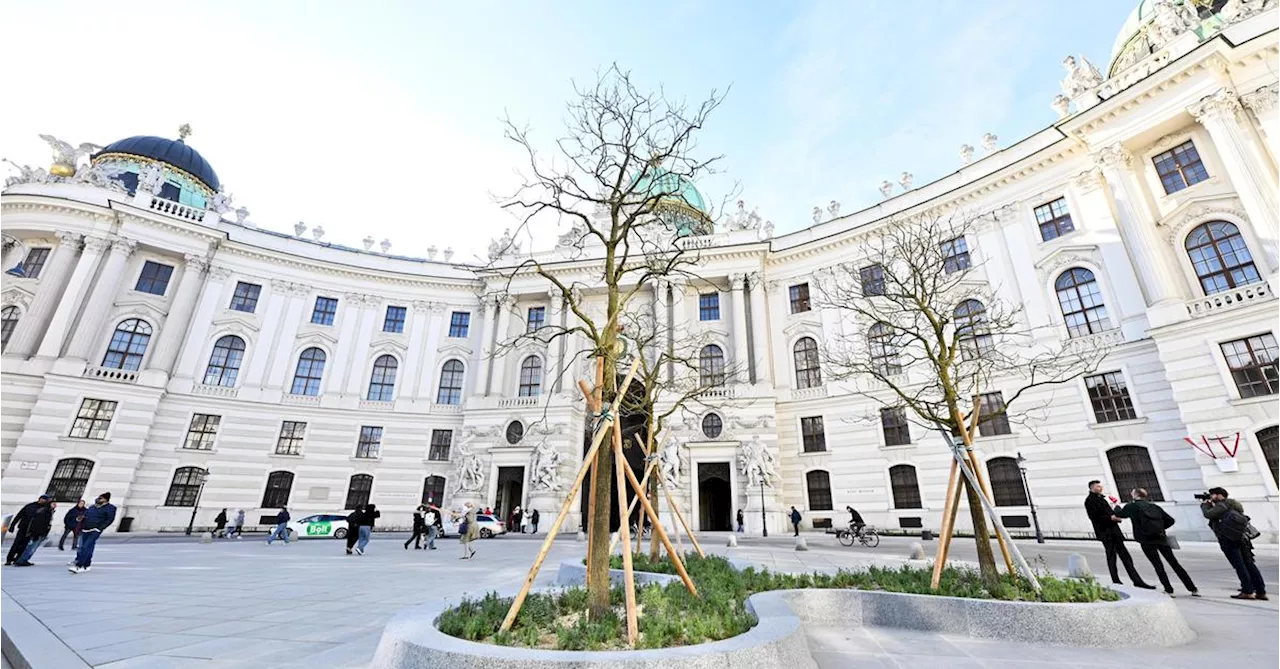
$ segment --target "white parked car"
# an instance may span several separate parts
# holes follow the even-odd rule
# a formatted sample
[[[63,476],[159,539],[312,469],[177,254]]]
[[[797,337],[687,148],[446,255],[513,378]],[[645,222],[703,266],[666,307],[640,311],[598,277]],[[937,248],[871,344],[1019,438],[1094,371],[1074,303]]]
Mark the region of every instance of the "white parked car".
[[[486,538],[507,534],[505,523],[493,515],[477,514],[477,524],[479,528],[479,537]],[[443,532],[442,537],[455,537],[459,535],[458,527],[460,520],[454,520],[446,516],[443,520]]]
[[[287,525],[287,530],[290,540],[305,538],[324,538],[345,539],[347,535],[347,514],[314,514],[291,520]]]

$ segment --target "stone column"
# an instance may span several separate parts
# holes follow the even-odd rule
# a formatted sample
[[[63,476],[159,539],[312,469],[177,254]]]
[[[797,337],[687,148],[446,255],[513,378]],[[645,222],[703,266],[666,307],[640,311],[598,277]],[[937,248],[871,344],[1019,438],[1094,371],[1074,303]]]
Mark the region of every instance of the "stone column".
[[[668,282],[663,279],[655,279],[653,283],[654,297],[654,311],[655,333],[653,345],[655,350],[651,353],[655,360],[668,349],[670,337],[669,306],[668,293]],[[672,367],[669,363],[664,374],[666,382],[671,383]]]
[[[1224,89],[1204,98],[1187,109],[1207,130],[1217,149],[1232,183],[1250,219],[1255,234],[1261,242],[1271,273],[1280,268],[1280,249],[1277,244],[1280,219],[1277,215],[1277,202],[1274,196],[1275,180],[1271,173],[1269,161],[1241,123],[1240,114],[1242,109],[1240,101],[1233,93]]]
[[[562,335],[547,343],[547,364],[544,374],[550,375],[551,383],[543,383],[547,388],[549,394],[555,394],[560,392],[563,374],[563,361],[567,336]],[[548,290],[549,302],[548,316],[549,332],[554,334],[563,332],[563,295],[558,287],[553,286]]]
[[[491,358],[494,348],[495,329],[494,324],[495,317],[494,310],[497,300],[497,296],[485,296],[480,299],[482,328],[481,333],[481,354],[478,364],[479,375],[476,379],[473,394],[477,396],[487,396],[490,382],[490,368]]]
[[[203,285],[204,275],[209,266],[209,260],[202,254],[188,254],[184,255],[185,264],[170,310],[154,346],[147,368],[171,374],[180,349],[187,336],[191,318],[197,305],[198,294]]]
[[[227,268],[211,264],[194,313],[190,319],[185,338],[178,357],[178,365],[171,378],[193,379],[201,362],[200,357],[206,349],[205,344],[212,326],[213,318],[220,308],[225,309],[227,305],[222,302],[223,286],[233,273]]]
[[[759,383],[771,380],[771,375],[769,363],[768,311],[766,303],[765,287],[762,273],[754,273],[749,276],[751,314],[750,325],[752,329],[752,349],[751,353],[754,366],[752,383]]]
[[[84,249],[68,282],[67,287],[41,340],[36,355],[45,358],[57,358],[61,356],[63,343],[90,287],[90,282],[96,271],[102,256],[112,243],[107,238],[86,236],[84,240]]]
[[[50,320],[61,303],[74,269],[81,245],[81,235],[69,232],[58,231],[59,244],[53,251],[38,283],[34,298],[29,308],[22,315],[4,353],[25,358],[30,357],[39,345],[41,336],[50,328]]]
[[[1252,111],[1260,126],[1260,132],[1264,135],[1273,163],[1280,163],[1280,114],[1277,109],[1280,98],[1280,84],[1273,83],[1241,96],[1241,101],[1245,107]]]
[[[1117,142],[1104,148],[1095,155],[1095,160],[1102,170],[1107,183],[1123,238],[1141,282],[1149,306],[1161,306],[1180,302],[1179,279],[1167,259],[1166,244],[1157,233],[1154,223],[1146,214],[1141,198],[1141,193],[1129,170],[1132,156]],[[1153,320],[1152,325],[1157,326],[1166,323],[1157,323]]]
[[[787,344],[786,339],[781,329],[789,312],[789,303],[787,293],[787,285],[777,279],[766,282],[767,291],[766,299],[770,304],[771,313],[780,315],[771,333],[771,358],[775,365],[773,378],[775,387],[782,389],[788,389],[792,387],[794,378],[791,365],[792,353]]]
[[[75,334],[70,343],[68,350],[68,357],[87,360],[99,342],[98,338],[103,327],[103,322],[114,304],[128,257],[133,253],[138,243],[134,240],[118,236],[111,242],[111,249],[94,284]]]
[[[511,295],[504,295],[497,302],[496,332],[494,338],[494,347],[489,360],[490,378],[489,388],[486,389],[486,395],[495,394],[500,396],[508,394],[504,386],[507,363],[505,355],[493,355],[503,351],[502,347],[509,337],[510,323],[510,316],[515,300]]]
[[[440,338],[445,335],[449,317],[445,303],[432,302],[427,304],[430,312],[430,316],[426,329],[425,347],[423,351],[417,383],[417,396],[435,402],[436,396],[432,394],[432,390],[437,380],[436,375],[438,353]],[[471,380],[464,378],[464,391],[465,383]]]
[[[331,395],[341,395],[344,388],[344,376],[352,357],[357,354],[352,343],[356,335],[356,329],[361,319],[361,306],[364,300],[364,295],[355,293],[347,293],[340,298],[339,309],[343,309],[338,337],[338,342],[331,360],[326,363],[323,393]]]
[[[731,298],[733,314],[733,365],[739,370],[735,377],[742,383],[751,383],[749,355],[747,343],[749,326],[746,315],[745,275],[738,273],[730,276]]]
[[[290,295],[281,324],[273,340],[261,340],[258,345],[272,349],[266,379],[266,388],[285,391],[287,383],[291,386],[292,375],[296,364],[293,354],[298,332],[303,320],[310,311],[306,306],[313,293],[311,286],[299,283],[289,283],[287,289]]]
[[[409,308],[409,319],[407,325],[409,338],[408,347],[400,376],[397,380],[397,384],[401,386],[402,392],[397,393],[398,397],[418,398],[418,380],[422,371],[423,348],[426,336],[431,303],[426,301],[413,301]]]

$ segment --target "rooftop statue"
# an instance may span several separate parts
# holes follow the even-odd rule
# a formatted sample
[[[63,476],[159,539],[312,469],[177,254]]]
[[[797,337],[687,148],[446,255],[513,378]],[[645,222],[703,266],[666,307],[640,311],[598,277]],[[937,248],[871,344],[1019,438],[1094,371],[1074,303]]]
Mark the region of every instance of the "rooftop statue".
[[[54,161],[48,172],[56,176],[69,177],[76,173],[80,158],[102,149],[102,147],[91,143],[82,143],[78,146],[73,146],[69,143],[47,134],[41,134],[40,137],[52,147]]]
[[[503,256],[509,254],[517,254],[520,252],[521,244],[515,241],[511,235],[509,228],[504,229],[503,236],[490,241],[488,252],[488,257],[490,261],[496,261]]]
[[[1083,55],[1078,64],[1074,57],[1069,55],[1062,62],[1067,74],[1061,83],[1062,90],[1068,98],[1072,98],[1101,84],[1103,79],[1099,71]]]
[[[886,180],[880,184],[879,189],[883,197],[888,198],[892,196],[894,188],[892,183]]]
[[[158,163],[148,163],[142,170],[139,175],[137,189],[147,193],[155,194],[159,194],[161,188],[165,182],[163,169]]]

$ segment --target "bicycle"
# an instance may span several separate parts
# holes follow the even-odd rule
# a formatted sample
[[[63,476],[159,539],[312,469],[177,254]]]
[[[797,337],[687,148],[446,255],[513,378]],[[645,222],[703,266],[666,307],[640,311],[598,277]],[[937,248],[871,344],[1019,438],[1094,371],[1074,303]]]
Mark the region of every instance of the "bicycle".
[[[874,548],[878,546],[880,540],[878,534],[873,526],[868,525],[864,525],[859,529],[854,529],[852,524],[847,528],[836,531],[837,537],[841,544],[847,547],[852,546],[856,540],[866,547],[870,548]]]
[[[652,526],[646,523],[643,528],[643,533],[642,538],[649,538],[652,533]],[[630,534],[633,538],[637,533],[637,526],[634,522],[629,525]]]

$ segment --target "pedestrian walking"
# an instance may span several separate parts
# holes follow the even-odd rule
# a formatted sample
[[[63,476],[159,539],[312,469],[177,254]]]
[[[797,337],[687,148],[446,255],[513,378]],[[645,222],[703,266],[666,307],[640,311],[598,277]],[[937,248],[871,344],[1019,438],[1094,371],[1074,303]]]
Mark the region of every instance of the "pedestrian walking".
[[[1202,515],[1209,520],[1209,526],[1215,533],[1221,550],[1236,572],[1240,583],[1240,591],[1230,598],[1246,600],[1268,600],[1265,584],[1261,573],[1256,564],[1251,539],[1257,536],[1240,502],[1230,498],[1225,488],[1215,487],[1208,490],[1206,499],[1201,502]]]
[[[1193,597],[1200,597],[1198,591],[1190,576],[1180,564],[1172,550],[1166,531],[1175,524],[1175,519],[1160,506],[1150,501],[1148,490],[1141,488],[1131,490],[1132,503],[1114,507],[1113,512],[1118,517],[1131,519],[1134,539],[1140,546],[1144,554],[1151,563],[1165,592],[1172,597],[1174,591],[1161,560],[1166,561]]]
[[[364,510],[364,505],[357,505],[347,517],[346,554],[350,555],[354,554],[354,549],[359,537],[359,530]]]
[[[1136,569],[1131,556],[1124,544],[1125,538],[1119,526],[1121,518],[1115,515],[1113,507],[1120,501],[1114,497],[1107,498],[1104,494],[1104,488],[1099,480],[1089,481],[1089,493],[1084,503],[1087,514],[1093,526],[1096,538],[1103,544],[1108,568],[1113,584],[1123,585],[1118,573],[1116,561],[1118,557],[1136,588],[1155,589],[1146,583]]]
[[[30,538],[24,550],[14,566],[22,567],[34,566],[30,560],[48,537],[52,527],[56,504],[50,500],[44,505],[38,505],[31,515],[27,527],[27,533]]]
[[[540,515],[538,509],[533,509],[531,512],[531,517],[530,522],[531,526],[532,534],[537,534]]]
[[[422,537],[426,534],[426,528],[425,515],[426,509],[425,505],[421,505],[415,509],[413,516],[413,535],[404,543],[404,547],[407,551],[410,543],[413,543],[416,551],[422,549],[421,542]]]
[[[790,522],[793,524],[795,536],[799,537],[799,530],[801,519],[801,515],[796,507],[792,506],[789,515]]]
[[[528,529],[530,526],[530,513],[526,511],[522,514],[520,530],[521,534],[528,533]]]
[[[742,509],[738,509],[736,513],[736,527],[737,525],[736,533],[744,533],[744,514]]]
[[[59,551],[65,551],[65,541],[68,535],[71,535],[73,539],[72,546],[73,551],[77,549],[86,508],[86,500],[80,499],[75,506],[69,509],[64,516],[63,520],[64,526],[64,531],[59,542]]]
[[[117,510],[115,506],[110,504],[111,492],[104,492],[95,498],[95,503],[86,509],[84,518],[79,547],[73,564],[69,566],[69,571],[73,573],[83,573],[89,571],[97,542],[103,531],[114,522]]]
[[[17,563],[25,551],[32,537],[30,531],[32,521],[37,511],[47,507],[52,501],[51,497],[47,494],[39,496],[37,500],[24,505],[12,518],[9,525],[9,530],[15,532],[15,537],[6,556],[5,567]]]
[[[267,540],[267,545],[272,544],[274,540],[278,538],[283,540],[287,546],[290,542],[287,525],[291,517],[286,508],[282,507],[276,518],[276,526],[270,535]]]
[[[517,505],[511,512],[511,517],[509,520],[508,527],[519,530],[521,528],[522,514],[521,508]]]
[[[461,516],[462,520],[459,526],[459,537],[462,553],[461,559],[468,560],[475,556],[475,551],[472,547],[472,543],[478,535],[477,510],[471,502],[466,502],[462,514],[454,513],[455,517]]]
[[[424,512],[424,522],[426,530],[427,549],[436,550],[435,541],[440,532],[441,526],[440,514],[438,508],[434,506],[428,506]]]
[[[224,529],[228,522],[227,509],[223,508],[215,518],[215,528],[213,534],[215,538],[223,535]]]
[[[245,525],[245,511],[242,509],[238,509],[225,534],[226,538],[231,538],[234,533],[235,539],[241,539],[243,529]]]
[[[359,537],[355,550],[356,555],[364,555],[365,550],[370,540],[376,519],[380,516],[380,511],[377,510],[375,504],[368,504],[361,515],[358,533]]]

